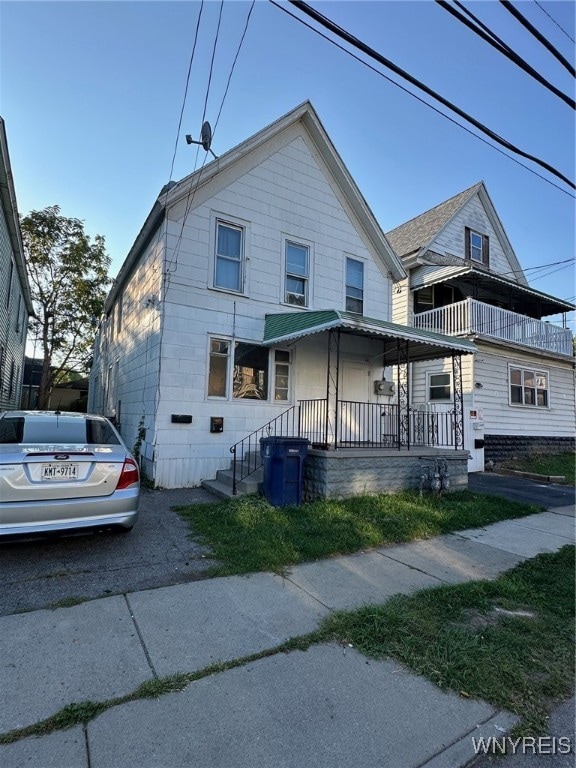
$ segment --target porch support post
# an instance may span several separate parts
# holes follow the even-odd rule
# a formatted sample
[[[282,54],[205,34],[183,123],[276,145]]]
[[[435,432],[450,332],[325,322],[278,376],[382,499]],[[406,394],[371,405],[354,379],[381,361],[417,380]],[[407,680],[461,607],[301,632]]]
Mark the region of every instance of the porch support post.
[[[397,416],[398,422],[397,428],[398,436],[398,451],[404,446],[410,449],[410,435],[409,412],[410,405],[409,398],[409,364],[408,341],[399,338],[397,341],[397,380],[398,402],[398,412]]]
[[[452,361],[453,382],[454,398],[454,442],[455,450],[464,449],[464,419],[463,396],[462,371],[462,356],[459,354],[452,354]]]
[[[331,328],[328,333],[327,379],[326,394],[326,410],[325,441],[328,446],[332,442],[334,449],[337,445],[338,421],[337,411],[338,409],[338,389],[340,348],[340,329],[336,332]]]

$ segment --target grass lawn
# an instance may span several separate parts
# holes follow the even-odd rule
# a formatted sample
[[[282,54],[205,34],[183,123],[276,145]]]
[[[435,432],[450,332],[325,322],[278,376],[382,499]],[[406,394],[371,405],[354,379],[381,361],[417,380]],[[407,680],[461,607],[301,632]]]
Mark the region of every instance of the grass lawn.
[[[395,543],[430,537],[450,532],[489,524],[503,519],[520,517],[539,511],[537,507],[464,491],[437,498],[430,495],[420,497],[418,492],[406,492],[390,495],[356,497],[343,500],[322,500],[295,507],[275,508],[262,498],[250,496],[214,504],[188,505],[174,508],[189,522],[192,533],[212,549],[213,556],[220,564],[211,571],[211,575],[228,575],[259,571],[281,572],[284,567],[293,564]]]
[[[564,475],[566,480],[566,484],[572,485],[576,485],[576,456],[572,453],[565,453],[561,454],[535,454],[528,457],[520,458],[510,461],[503,462],[504,467],[517,470],[555,476]]]
[[[552,704],[570,695],[574,681],[574,582],[575,548],[567,545],[558,553],[541,555],[518,566],[494,581],[477,581],[466,584],[428,589],[409,596],[396,596],[382,606],[367,606],[355,612],[334,614],[325,621],[323,630],[329,638],[348,643],[372,658],[393,657],[442,688],[449,688],[463,695],[484,699],[495,706],[517,713],[523,719],[516,731],[520,734],[543,733],[547,712]]]

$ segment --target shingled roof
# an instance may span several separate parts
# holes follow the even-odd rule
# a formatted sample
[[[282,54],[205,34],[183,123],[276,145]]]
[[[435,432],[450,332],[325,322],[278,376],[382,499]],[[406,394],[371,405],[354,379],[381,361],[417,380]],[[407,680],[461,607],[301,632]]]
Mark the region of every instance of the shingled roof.
[[[452,217],[482,186],[482,181],[478,183],[427,211],[415,217],[387,233],[386,237],[398,255],[404,257],[414,254],[431,242],[439,231]]]

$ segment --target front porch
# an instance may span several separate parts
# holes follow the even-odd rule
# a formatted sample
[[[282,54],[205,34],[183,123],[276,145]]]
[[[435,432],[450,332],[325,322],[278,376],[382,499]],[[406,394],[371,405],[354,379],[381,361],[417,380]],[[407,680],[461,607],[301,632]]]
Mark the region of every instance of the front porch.
[[[264,345],[275,347],[298,346],[300,353],[315,338],[314,355],[298,359],[312,361],[318,371],[323,370],[322,379],[308,377],[304,389],[322,391],[325,396],[302,399],[232,446],[231,469],[218,472],[219,490],[227,483],[233,495],[258,490],[257,473],[261,466],[260,441],[263,437],[299,437],[308,440],[311,448],[306,465],[305,497],[338,496],[422,487],[423,466],[441,469],[456,478],[451,487],[466,487],[468,453],[464,451],[463,396],[461,355],[475,352],[472,342],[334,310],[320,311],[267,316]],[[410,363],[447,357],[451,359],[453,398],[451,407],[436,410],[411,405]],[[353,399],[345,395],[352,390],[367,392],[368,383],[370,393]],[[394,371],[394,381],[385,379],[384,371]],[[356,353],[357,361],[350,364],[351,353]]]

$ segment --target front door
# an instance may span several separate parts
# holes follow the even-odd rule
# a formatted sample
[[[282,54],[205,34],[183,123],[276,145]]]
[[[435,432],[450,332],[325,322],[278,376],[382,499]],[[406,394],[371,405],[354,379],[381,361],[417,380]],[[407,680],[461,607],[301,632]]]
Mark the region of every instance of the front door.
[[[380,428],[378,423],[373,424],[375,415],[374,411],[375,405],[369,403],[371,388],[370,371],[366,364],[344,359],[341,363],[341,378],[339,396],[339,443],[344,445],[365,444],[374,439],[375,435],[374,430]]]

